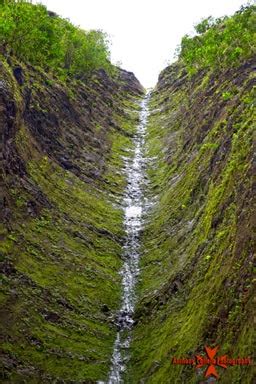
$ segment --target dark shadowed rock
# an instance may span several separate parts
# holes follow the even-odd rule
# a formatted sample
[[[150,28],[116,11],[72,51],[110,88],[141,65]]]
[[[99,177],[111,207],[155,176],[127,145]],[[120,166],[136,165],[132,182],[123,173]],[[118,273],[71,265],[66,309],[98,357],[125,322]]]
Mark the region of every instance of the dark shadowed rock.
[[[14,68],[13,71],[14,76],[20,86],[24,84],[24,77],[22,68],[19,66],[18,66]]]

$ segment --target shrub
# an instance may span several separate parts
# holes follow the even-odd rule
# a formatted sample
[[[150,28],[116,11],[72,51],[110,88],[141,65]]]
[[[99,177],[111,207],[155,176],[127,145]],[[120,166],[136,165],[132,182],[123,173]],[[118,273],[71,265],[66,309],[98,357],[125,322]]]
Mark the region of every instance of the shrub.
[[[83,77],[97,69],[103,68],[107,71],[111,69],[108,46],[107,37],[102,31],[85,31],[71,24],[69,21],[62,18],[52,12],[48,12],[45,6],[32,4],[26,1],[17,1],[9,0],[0,2],[0,40],[1,50],[6,52],[13,53],[20,59],[47,69],[51,69],[58,74],[67,75],[78,77]]]
[[[179,56],[185,63],[190,74],[192,74],[203,68],[212,67],[217,67],[221,70],[231,66],[237,65],[251,56],[256,53],[256,8],[253,4],[252,6],[242,7],[234,16],[215,19],[211,17],[201,21],[195,28],[197,35],[193,37],[186,35],[182,39]]]

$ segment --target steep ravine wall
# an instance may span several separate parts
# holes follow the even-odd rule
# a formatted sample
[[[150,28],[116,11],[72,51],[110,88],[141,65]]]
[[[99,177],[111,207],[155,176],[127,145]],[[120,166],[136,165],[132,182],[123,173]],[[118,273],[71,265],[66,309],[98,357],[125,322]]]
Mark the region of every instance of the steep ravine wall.
[[[94,383],[107,378],[116,332],[113,315],[120,304],[121,280],[119,275],[123,237],[123,216],[120,203],[125,184],[122,155],[128,156],[138,119],[138,102],[144,91],[133,74],[118,69],[111,77],[101,70],[85,82],[73,80],[65,83],[37,68],[17,62],[14,57],[0,58],[1,158],[1,202],[0,251],[3,280],[1,294],[1,383]]]
[[[153,159],[148,175],[151,186],[147,195],[156,201],[147,220],[142,237],[141,274],[138,289],[139,300],[136,312],[136,326],[134,327],[130,365],[126,383],[182,384],[211,382],[203,376],[207,365],[197,371],[194,366],[172,365],[172,358],[192,358],[198,354],[205,355],[204,346],[214,347],[219,346],[219,354],[231,357],[253,357],[253,298],[252,294],[253,276],[253,220],[255,209],[253,198],[253,133],[255,125],[253,85],[255,81],[253,74],[256,62],[254,57],[239,67],[220,71],[200,71],[190,78],[180,62],[166,68],[161,74],[151,98],[147,142],[147,155]],[[218,367],[221,383],[253,383],[253,366],[230,366],[226,369]]]
[[[63,82],[37,68],[21,63],[11,56],[0,58],[0,132],[1,136],[0,215],[0,266],[3,277],[1,295],[1,383],[95,383],[99,380],[106,381],[116,333],[115,314],[120,305],[121,287],[120,275],[122,246],[124,242],[123,215],[120,205],[126,182],[123,170],[123,156],[129,156],[132,140],[138,120],[138,101],[143,95],[142,87],[131,73],[119,70],[111,76],[101,71],[83,82],[74,80]],[[142,383],[208,383],[204,377],[205,367],[199,371],[190,366],[172,365],[172,357],[193,357],[204,352],[204,345],[220,347],[220,355],[252,357],[253,349],[252,289],[253,227],[252,134],[255,127],[253,116],[253,72],[256,60],[252,59],[239,67],[220,71],[201,71],[190,78],[180,62],[163,70],[150,101],[150,114],[146,144],[146,157],[153,160],[147,172],[149,182],[146,197],[155,202],[145,219],[145,227],[141,236],[141,273],[137,289],[138,297],[128,371],[125,382],[133,384]],[[221,383],[253,383],[253,366],[218,368]]]

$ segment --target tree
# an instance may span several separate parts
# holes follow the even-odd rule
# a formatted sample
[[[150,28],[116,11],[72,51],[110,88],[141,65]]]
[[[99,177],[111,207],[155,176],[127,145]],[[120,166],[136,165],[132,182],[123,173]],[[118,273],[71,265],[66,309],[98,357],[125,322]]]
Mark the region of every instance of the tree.
[[[85,31],[73,25],[68,21],[47,10],[45,6],[41,5],[35,5],[26,1],[15,1],[9,0],[0,3],[0,36],[1,46],[13,53],[20,59],[34,65],[38,65],[44,68],[51,69],[60,74],[64,73],[68,76],[76,76],[83,77],[89,73],[99,68],[110,70],[109,54],[107,37],[102,31]]]

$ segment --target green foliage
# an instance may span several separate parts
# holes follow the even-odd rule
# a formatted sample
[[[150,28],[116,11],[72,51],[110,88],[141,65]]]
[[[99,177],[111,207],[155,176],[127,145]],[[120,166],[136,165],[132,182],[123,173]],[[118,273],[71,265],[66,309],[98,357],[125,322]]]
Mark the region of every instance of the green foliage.
[[[198,24],[195,27],[196,32],[200,34],[204,33],[214,24],[214,20],[211,16],[203,20]]]
[[[227,101],[232,98],[232,93],[227,91],[228,92],[224,92],[223,91],[222,96],[225,101]]]
[[[204,381],[204,370],[195,372],[191,367],[170,364],[174,356],[194,356],[202,351],[204,345],[219,345],[221,354],[233,356],[249,356],[253,354],[253,340],[251,322],[253,306],[251,246],[251,196],[254,119],[253,108],[253,85],[249,74],[254,65],[248,60],[247,68],[232,68],[224,73],[210,69],[193,77],[184,76],[183,63],[176,63],[162,72],[158,86],[151,96],[146,143],[146,156],[153,159],[147,171],[149,182],[145,197],[156,201],[148,215],[141,238],[141,273],[137,288],[139,298],[135,316],[137,323],[133,330],[131,349],[131,358],[128,364],[127,383],[177,383],[195,384]],[[252,383],[253,366],[244,366],[220,371],[222,383]],[[233,85],[235,78],[240,80],[239,87]],[[223,99],[233,100],[224,104]]]
[[[81,78],[96,69],[103,68],[110,71],[111,65],[109,59],[109,54],[107,36],[101,31],[86,31],[74,26],[67,20],[61,18],[55,14],[47,11],[46,7],[40,4],[34,5],[26,1],[22,1],[16,2],[12,0],[0,3],[0,32],[1,50],[14,53],[17,57],[34,65],[42,66],[43,68],[52,70],[59,75],[65,76],[69,75]]]
[[[222,69],[232,66],[235,66],[242,62],[255,53],[256,49],[255,43],[256,39],[256,21],[255,6],[250,6],[246,7],[242,7],[234,16],[215,19],[211,17],[201,21],[195,28],[198,35],[192,37],[185,35],[182,39],[180,50],[180,57],[185,63],[190,74],[194,74],[200,69],[210,67]]]

